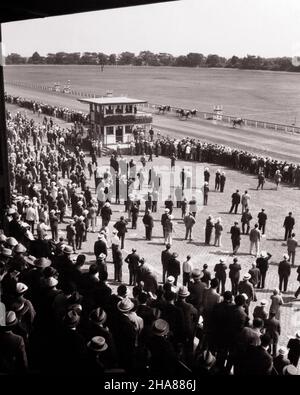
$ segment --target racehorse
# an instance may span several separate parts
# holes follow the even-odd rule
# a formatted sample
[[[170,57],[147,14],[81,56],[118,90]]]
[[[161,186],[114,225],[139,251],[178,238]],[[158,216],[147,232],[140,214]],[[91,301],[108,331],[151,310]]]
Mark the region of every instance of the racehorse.
[[[234,119],[232,122],[232,127],[235,128],[238,124],[238,126],[242,126],[245,122],[242,118],[236,118],[238,119]]]
[[[193,109],[191,110],[190,111],[190,115],[192,116],[196,116],[197,112],[197,109]]]
[[[158,106],[158,113],[160,114],[162,111],[163,115],[166,111],[169,112],[170,110],[170,106],[165,105],[163,106]]]
[[[189,119],[187,118],[191,115],[191,111],[189,110],[179,109],[177,110],[176,111],[176,112],[182,120],[182,118]]]

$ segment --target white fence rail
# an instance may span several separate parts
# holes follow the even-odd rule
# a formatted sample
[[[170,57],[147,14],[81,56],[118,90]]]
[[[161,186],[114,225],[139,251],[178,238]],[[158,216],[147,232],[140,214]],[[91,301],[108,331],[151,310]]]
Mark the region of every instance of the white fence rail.
[[[32,84],[26,83],[22,81],[5,81],[5,84],[20,87],[38,90],[46,91],[53,94],[66,96],[65,95],[78,97],[93,98],[100,97],[100,95],[92,94],[88,92],[84,92],[70,89],[68,93],[64,93],[63,91],[55,91],[54,86],[44,86],[36,84]],[[243,118],[246,127],[247,126],[266,129],[300,134],[300,127],[293,125],[281,124],[263,121],[259,120],[255,120],[247,119]],[[215,113],[209,112],[197,111],[196,116],[198,118],[209,120],[214,119]],[[147,103],[139,106],[153,113],[162,105],[156,104]],[[221,115],[221,122],[230,123],[237,118],[236,116],[226,115]],[[170,112],[174,113],[182,108],[176,107],[170,107]],[[188,108],[183,110],[189,110]]]

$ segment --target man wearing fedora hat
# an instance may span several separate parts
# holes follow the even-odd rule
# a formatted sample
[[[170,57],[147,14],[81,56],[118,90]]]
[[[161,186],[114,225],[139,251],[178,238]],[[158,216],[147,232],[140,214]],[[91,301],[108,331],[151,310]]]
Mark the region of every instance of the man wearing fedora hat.
[[[104,234],[98,234],[98,239],[94,244],[94,252],[96,259],[96,261],[100,254],[105,254],[106,257],[108,255],[107,246],[107,242],[106,242]]]
[[[232,294],[235,296],[237,295],[238,289],[238,285],[240,280],[240,276],[241,266],[238,262],[238,258],[236,256],[233,260],[233,263],[229,265],[229,277],[231,281],[232,290]]]
[[[125,262],[128,263],[129,277],[129,285],[131,285],[135,286],[137,282],[137,274],[140,258],[140,256],[136,253],[136,249],[134,248],[132,248],[132,253],[127,255],[126,259],[125,257]]]
[[[17,270],[21,272],[27,269],[28,265],[25,259],[24,253],[25,254],[27,250],[25,246],[23,244],[19,243],[13,249],[13,257],[11,260],[10,264]]]
[[[287,359],[288,352],[287,348],[283,346],[280,346],[278,349],[278,355],[273,357],[273,364],[277,374],[281,376],[283,375],[283,370],[286,366],[290,365],[290,362],[288,358]]]
[[[237,221],[235,221],[234,224],[234,226],[232,226],[230,231],[231,235],[232,244],[233,254],[234,255],[236,254],[240,246],[241,232],[240,228]]]
[[[184,318],[185,326],[185,343],[187,347],[190,352],[192,350],[195,333],[198,321],[198,312],[196,308],[192,304],[187,302],[186,299],[190,294],[186,286],[180,286],[178,293],[178,299],[175,304],[178,307],[182,310]]]
[[[6,321],[5,326],[0,327],[0,361],[1,373],[4,374],[14,375],[15,374],[23,374],[27,372],[28,366],[27,356],[24,341],[22,337],[13,333],[13,328],[18,322],[15,312],[9,310],[6,314]]]
[[[272,256],[271,254],[266,252],[267,251],[262,251],[260,255],[256,260],[256,263],[257,267],[260,271],[261,276],[260,280],[258,284],[258,288],[264,288],[265,286],[265,282],[266,276],[269,266],[269,261]]]
[[[260,305],[257,305],[254,309],[253,314],[253,318],[259,318],[263,320],[265,325],[266,322],[268,318],[268,314],[266,310],[266,306],[268,305],[268,301],[266,299],[262,299],[260,302]]]
[[[279,263],[278,269],[279,281],[279,289],[281,293],[282,289],[283,287],[283,292],[287,292],[288,282],[291,272],[291,265],[289,262],[289,258],[288,254],[284,254],[283,256],[283,260]]]
[[[227,276],[226,269],[227,271],[227,266],[225,263],[224,259],[220,259],[218,264],[216,264],[214,268],[215,274],[215,279],[216,277],[219,281],[219,284],[217,290],[218,294],[220,291],[220,284],[221,286],[221,293],[222,295],[225,291],[225,285]]]
[[[152,330],[152,335],[147,343],[147,348],[149,349],[151,357],[150,358],[150,373],[155,376],[172,377],[178,372],[178,360],[175,349],[168,337],[170,330],[169,324],[166,320],[162,319],[158,319],[153,323]]]
[[[87,357],[87,366],[85,367],[87,375],[94,375],[101,374],[105,373],[105,370],[110,369],[115,367],[115,363],[112,362],[111,354],[110,349],[104,337],[100,336],[95,336],[89,340],[87,344],[87,350],[88,348]]]
[[[202,313],[203,309],[203,301],[205,289],[207,289],[206,284],[200,280],[203,278],[203,273],[201,273],[200,269],[196,268],[194,268],[191,275],[192,279],[192,280],[189,285],[188,289],[190,293],[190,294],[187,300],[190,304],[191,303],[198,311],[199,316]]]
[[[142,220],[145,227],[145,234],[146,240],[149,240],[149,242],[152,238],[152,232],[154,225],[153,217],[152,216],[150,210],[146,210]]]
[[[249,280],[251,279],[251,275],[248,273],[247,273],[243,276],[243,280],[239,283],[238,288],[238,292],[241,294],[245,294],[247,297],[245,308],[247,314],[249,313],[249,309],[251,301],[255,301],[257,300],[254,288],[250,281]]]

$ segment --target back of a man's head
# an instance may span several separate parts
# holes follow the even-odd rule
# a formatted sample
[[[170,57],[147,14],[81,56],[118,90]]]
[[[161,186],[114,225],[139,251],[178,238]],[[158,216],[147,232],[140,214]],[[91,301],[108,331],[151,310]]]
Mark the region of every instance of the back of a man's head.
[[[271,342],[271,338],[269,334],[264,334],[260,337],[261,341],[261,346],[263,347],[267,347],[269,346]]]
[[[127,287],[123,284],[122,284],[118,286],[117,290],[117,294],[122,297],[126,296],[127,292]]]
[[[217,288],[219,284],[219,280],[216,278],[215,278],[211,280],[211,288],[217,289],[215,288]]]
[[[263,328],[264,324],[262,319],[260,318],[255,318],[253,321],[253,328]]]

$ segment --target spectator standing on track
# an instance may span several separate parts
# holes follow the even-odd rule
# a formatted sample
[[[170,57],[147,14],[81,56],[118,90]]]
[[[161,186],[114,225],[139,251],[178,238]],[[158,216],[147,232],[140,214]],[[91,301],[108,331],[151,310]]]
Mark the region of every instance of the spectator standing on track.
[[[220,178],[220,192],[223,193],[224,191],[226,179],[225,172],[222,172]]]
[[[170,251],[171,247],[171,245],[166,243],[165,250],[163,250],[161,254],[162,272],[162,281],[164,285],[166,277],[166,276],[168,269],[169,264],[172,254]]]
[[[196,221],[192,213],[190,211],[189,214],[184,217],[184,222],[186,230],[185,239],[185,240],[189,239],[189,241],[192,241],[192,231],[194,224],[195,226]]]
[[[240,276],[241,266],[238,262],[238,258],[236,257],[233,259],[233,263],[229,265],[229,277],[231,281],[232,291],[231,291],[234,296],[236,296],[238,292],[238,285],[240,280]]]
[[[253,255],[253,247],[255,247],[255,255],[258,256],[260,252],[260,248],[261,234],[260,230],[258,228],[258,224],[255,224],[254,228],[250,231],[249,237],[250,241],[250,255]]]
[[[215,176],[215,189],[217,192],[220,188],[220,185],[221,173],[219,169],[217,169]]]
[[[214,229],[214,225],[211,214],[209,215],[206,221],[205,234],[205,243],[206,245],[210,245],[211,238],[213,227]]]
[[[265,182],[265,176],[263,171],[261,171],[258,176],[258,183],[257,190],[258,190],[260,186],[262,190],[263,190]]]
[[[288,283],[289,277],[291,273],[291,266],[288,260],[289,258],[290,257],[286,254],[283,255],[283,259],[279,264],[278,268],[279,282],[279,289],[281,293],[283,287],[283,293],[287,292]]]
[[[293,216],[292,217],[292,212],[289,212],[288,216],[286,216],[284,221],[283,226],[285,229],[285,233],[284,238],[285,242],[288,238],[291,238],[292,231],[295,225],[295,220]]]
[[[252,220],[252,216],[249,210],[249,208],[245,208],[247,209],[243,212],[241,219],[242,227],[242,233],[245,234],[245,228],[247,225],[246,234],[247,235],[248,235],[250,230],[250,221]]]
[[[287,239],[287,251],[289,256],[289,260],[291,263],[293,268],[294,265],[295,267],[295,263],[296,249],[298,245],[298,243],[296,239],[295,238],[295,233],[292,233],[290,238]]]
[[[238,222],[234,222],[234,226],[232,226],[230,231],[231,235],[232,244],[233,254],[234,255],[236,254],[240,246],[241,232],[241,231],[238,225]]]
[[[223,226],[221,222],[221,218],[218,218],[215,224],[214,223],[215,233],[215,237],[214,246],[220,247],[223,245],[221,244],[222,238]]]
[[[183,285],[185,286],[189,286],[193,269],[193,265],[191,261],[191,255],[187,255],[186,259],[183,263],[182,267],[183,279]]]
[[[242,214],[249,208],[250,194],[249,196],[247,189],[244,194],[243,194],[241,198],[242,210]]]
[[[217,292],[220,293],[220,287],[221,289],[221,294],[224,294],[225,290],[225,286],[227,274],[226,273],[227,267],[224,260],[222,259],[220,259],[218,264],[216,264],[214,268],[215,274],[215,278],[217,278],[219,282],[217,289]]]
[[[238,208],[239,205],[241,201],[241,197],[239,191],[240,190],[236,190],[236,192],[232,194],[231,199],[232,197],[232,205],[229,211],[229,213],[232,213],[234,209],[234,213],[237,214]]]
[[[265,228],[267,219],[267,215],[264,208],[262,208],[258,215],[258,220],[259,230],[261,230],[263,236],[265,233]]]
[[[259,284],[258,283],[258,288],[264,288],[265,286],[265,284],[266,274],[269,268],[269,260],[272,256],[271,254],[266,252],[267,251],[262,251],[260,255],[256,260],[256,264],[258,268],[260,271],[261,276]]]

